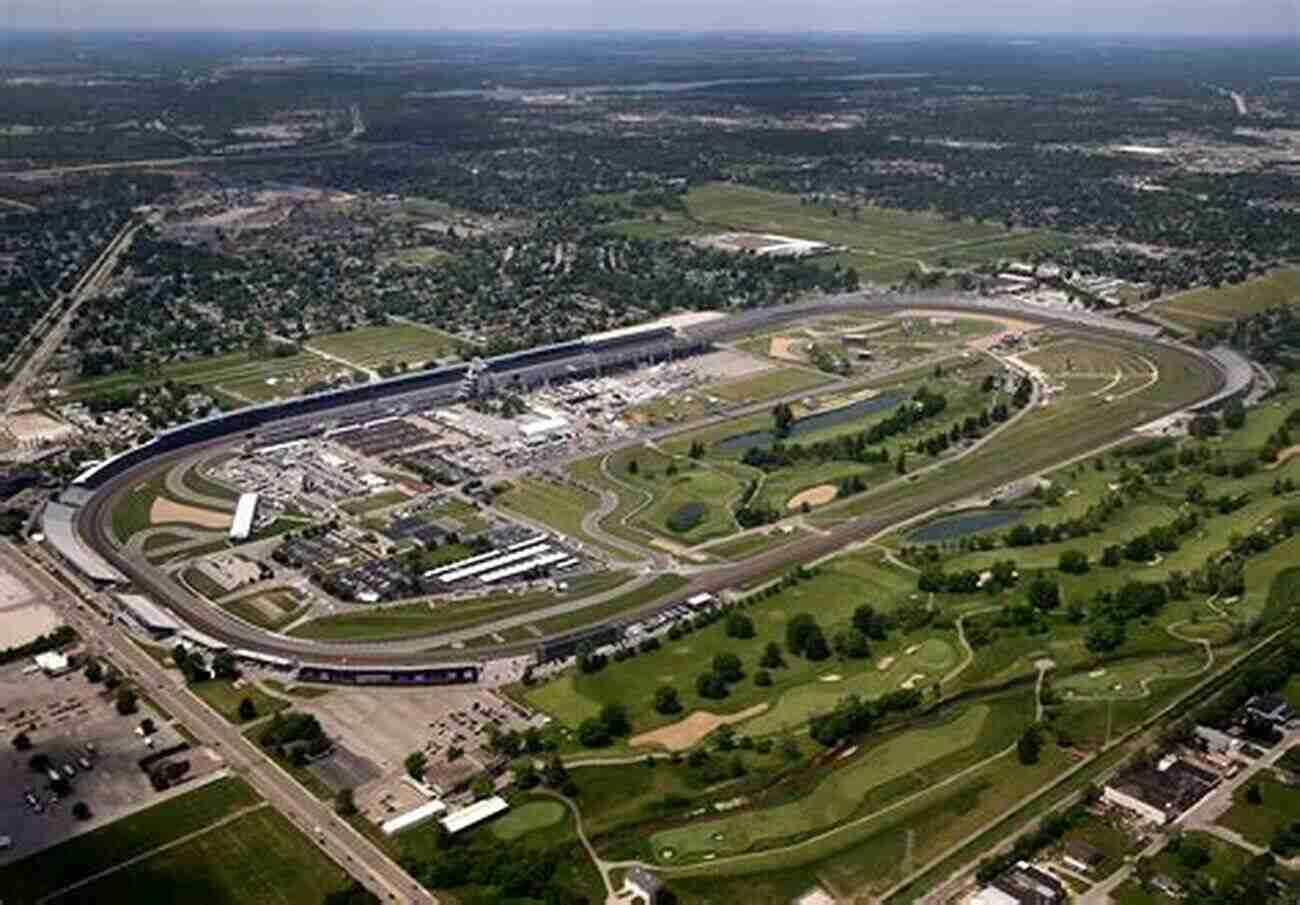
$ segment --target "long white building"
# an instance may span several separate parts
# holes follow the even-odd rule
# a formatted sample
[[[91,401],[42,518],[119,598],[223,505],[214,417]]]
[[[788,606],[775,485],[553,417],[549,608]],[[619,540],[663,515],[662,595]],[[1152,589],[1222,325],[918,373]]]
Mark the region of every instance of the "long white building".
[[[231,540],[236,541],[247,540],[251,533],[259,497],[258,493],[244,493],[239,497],[229,536]]]

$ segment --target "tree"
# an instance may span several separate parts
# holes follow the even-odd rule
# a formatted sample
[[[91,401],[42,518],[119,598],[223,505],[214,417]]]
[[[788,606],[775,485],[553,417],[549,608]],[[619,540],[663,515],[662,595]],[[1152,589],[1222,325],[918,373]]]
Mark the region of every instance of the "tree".
[[[234,656],[228,651],[222,651],[214,656],[212,663],[212,672],[217,678],[229,680],[233,680],[239,676],[239,671]]]
[[[72,814],[78,821],[88,821],[93,816],[90,808],[85,802],[79,801],[73,805]]]
[[[1245,797],[1248,804],[1257,805],[1262,804],[1263,799],[1261,791],[1257,783],[1252,783],[1248,786]]]
[[[829,657],[831,652],[824,635],[819,627],[808,639],[803,655],[810,661],[820,661]]]
[[[1060,592],[1059,585],[1055,582],[1040,576],[1035,578],[1029,585],[1027,592],[1027,596],[1031,604],[1040,610],[1051,610],[1060,605]]]
[[[727,683],[735,683],[741,681],[744,677],[743,665],[739,657],[731,653],[718,653],[713,660],[713,672],[719,676]]]
[[[12,744],[15,749],[20,752],[29,751],[32,747],[32,743],[30,738],[26,732],[21,731],[13,737]]]
[[[1238,399],[1232,399],[1225,407],[1223,413],[1223,423],[1225,427],[1231,430],[1237,430],[1245,426],[1246,420],[1246,410],[1242,402]]]
[[[726,623],[726,634],[730,637],[743,640],[753,638],[755,634],[755,627],[752,619],[745,614],[734,611],[728,615]]]
[[[788,403],[781,402],[774,406],[772,413],[774,425],[773,432],[777,438],[782,439],[788,437],[795,420],[792,408]]]
[[[906,455],[904,450],[900,449],[896,461],[896,473],[901,476],[907,474]]]
[[[1037,726],[1030,726],[1022,734],[1017,743],[1017,751],[1020,762],[1025,765],[1035,764],[1039,761],[1042,744],[1041,733]]]
[[[101,664],[95,659],[91,658],[87,662],[83,671],[83,674],[87,681],[93,684],[97,684],[103,680],[103,669]]]
[[[709,671],[698,676],[696,682],[696,691],[699,696],[709,699],[720,699],[726,697],[728,693],[728,685],[722,677],[713,672]]]
[[[632,476],[638,475],[639,471],[639,464],[637,458],[633,458],[628,461],[626,468],[628,474]]]
[[[781,668],[784,664],[780,646],[775,642],[769,642],[759,660],[759,665],[764,668],[771,669]]]
[[[1123,555],[1121,547],[1117,545],[1107,545],[1103,551],[1101,561],[1102,565],[1111,568],[1118,567],[1122,561]]]
[[[427,756],[421,751],[416,751],[407,755],[404,762],[405,769],[410,777],[418,781],[422,781],[427,767]]]
[[[243,697],[240,702],[238,710],[238,714],[240,721],[246,722],[254,719],[257,715],[255,704],[250,697]]]
[[[852,616],[852,623],[853,627],[870,639],[880,641],[886,639],[888,626],[884,617],[877,613],[870,604],[863,604],[856,608]]]
[[[591,748],[605,747],[610,744],[612,740],[610,732],[603,721],[595,716],[584,720],[578,725],[577,734],[579,742],[586,747]]]
[[[1089,571],[1089,564],[1087,554],[1079,550],[1070,549],[1061,552],[1058,561],[1058,570],[1067,574],[1083,574]]]
[[[833,644],[836,654],[843,658],[854,659],[864,659],[870,656],[870,648],[866,635],[856,628],[850,628],[836,634]]]
[[[623,705],[611,703],[604,706],[601,711],[598,718],[612,737],[619,737],[631,733],[631,725],[627,710]]]
[[[122,715],[130,715],[136,713],[138,709],[138,696],[132,689],[124,687],[119,690],[116,695],[115,704],[118,713]]]
[[[486,774],[483,774],[476,778],[471,785],[471,791],[476,800],[480,800],[491,797],[495,792],[495,785],[491,777]]]
[[[350,787],[343,787],[337,791],[335,795],[334,808],[336,813],[341,816],[346,818],[354,815],[358,812],[354,797],[354,790]]]
[[[765,669],[760,669],[756,671],[754,678],[755,685],[761,687],[768,687],[772,685],[773,680],[770,672]]]
[[[787,622],[786,635],[786,647],[792,653],[798,655],[806,655],[806,650],[814,637],[822,633],[812,614],[802,613],[794,616]]]
[[[678,692],[674,686],[664,685],[657,688],[654,697],[654,705],[656,712],[665,715],[675,714],[682,710]]]

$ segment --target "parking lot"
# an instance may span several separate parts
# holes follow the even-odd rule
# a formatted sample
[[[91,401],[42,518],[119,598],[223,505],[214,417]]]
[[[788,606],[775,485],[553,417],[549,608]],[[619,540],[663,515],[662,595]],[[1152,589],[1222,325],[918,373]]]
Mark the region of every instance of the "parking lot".
[[[0,796],[0,835],[12,838],[12,848],[0,853],[0,864],[21,858],[87,828],[103,824],[154,803],[160,797],[139,765],[140,758],[183,742],[181,736],[142,700],[136,715],[121,716],[101,685],[91,685],[79,671],[55,678],[30,670],[30,660],[0,667]],[[191,787],[197,778],[220,768],[220,763],[203,751],[188,751],[182,756],[190,761],[189,779],[179,788]],[[31,768],[31,758],[44,754],[71,788],[57,797],[50,777]],[[149,746],[135,731],[144,718],[151,718],[158,727]],[[71,814],[77,801],[89,805],[92,817],[85,822]],[[22,731],[32,742],[31,750],[19,751],[11,741]],[[38,803],[35,807],[25,799],[28,792]]]

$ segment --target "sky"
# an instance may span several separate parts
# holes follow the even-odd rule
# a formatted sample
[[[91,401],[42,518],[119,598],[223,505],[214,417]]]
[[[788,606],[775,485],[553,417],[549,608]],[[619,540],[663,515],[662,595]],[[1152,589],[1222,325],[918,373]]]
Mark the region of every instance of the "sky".
[[[224,30],[271,29],[312,30],[384,29],[407,30],[557,30],[782,31],[1045,33],[1061,32],[1235,35],[1294,38],[1300,35],[1300,0],[974,0],[690,0],[306,0],[3,0],[0,4],[0,25],[22,28],[169,30],[180,29]]]

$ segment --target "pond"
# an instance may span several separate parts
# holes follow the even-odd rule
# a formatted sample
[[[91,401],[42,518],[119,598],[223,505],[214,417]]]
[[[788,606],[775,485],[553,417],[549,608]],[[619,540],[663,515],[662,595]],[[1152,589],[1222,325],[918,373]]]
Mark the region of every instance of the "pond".
[[[971,534],[976,534],[1004,527],[1020,521],[1024,516],[1023,510],[1013,509],[987,509],[967,511],[933,521],[921,527],[909,535],[908,541],[920,543],[930,543],[943,541]]]
[[[887,393],[806,416],[795,421],[785,442],[792,442],[803,436],[851,422],[857,419],[892,408],[904,398],[901,393]],[[715,448],[727,453],[742,453],[751,448],[769,447],[777,440],[772,430],[757,430],[734,435],[721,440]]]

